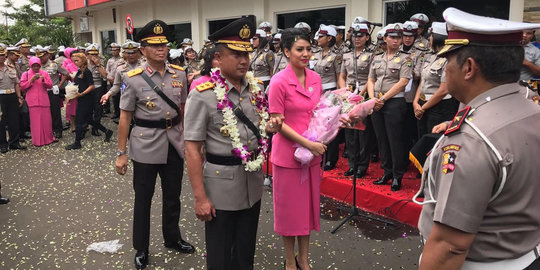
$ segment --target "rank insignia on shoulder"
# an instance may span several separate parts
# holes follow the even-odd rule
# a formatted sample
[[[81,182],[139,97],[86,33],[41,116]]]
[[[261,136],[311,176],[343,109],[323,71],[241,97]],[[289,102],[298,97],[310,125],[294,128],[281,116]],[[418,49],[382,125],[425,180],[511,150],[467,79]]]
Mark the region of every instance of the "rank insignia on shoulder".
[[[127,73],[128,77],[132,77],[140,74],[144,71],[142,68],[136,68],[138,69],[134,69],[128,72]]]
[[[197,85],[196,87],[199,92],[201,92],[211,89],[215,86],[212,82],[208,81],[207,82]]]
[[[170,64],[171,67],[178,70],[184,71],[184,68],[180,66],[172,64]]]
[[[454,132],[459,130],[462,124],[470,109],[470,106],[468,106],[457,112],[451,123],[444,134],[444,135],[448,135]]]

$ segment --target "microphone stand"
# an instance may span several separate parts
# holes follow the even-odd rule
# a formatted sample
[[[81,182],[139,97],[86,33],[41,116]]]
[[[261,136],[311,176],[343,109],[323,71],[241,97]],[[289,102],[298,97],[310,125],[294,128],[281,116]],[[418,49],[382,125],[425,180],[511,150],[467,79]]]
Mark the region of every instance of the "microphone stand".
[[[353,187],[352,185],[353,193],[353,203],[351,208],[343,207],[338,207],[338,209],[349,213],[349,215],[342,220],[340,224],[331,231],[332,234],[334,234],[346,223],[350,220],[356,217],[363,217],[367,219],[375,220],[383,223],[387,225],[394,225],[394,223],[374,216],[371,214],[359,209],[356,205],[357,191],[356,193],[357,183],[357,175],[356,173],[358,169],[358,164],[355,159],[353,167]],[[353,59],[355,86],[355,92],[359,91],[358,79],[357,62],[358,57],[356,55],[356,47],[354,39],[354,35],[352,38],[353,48]]]

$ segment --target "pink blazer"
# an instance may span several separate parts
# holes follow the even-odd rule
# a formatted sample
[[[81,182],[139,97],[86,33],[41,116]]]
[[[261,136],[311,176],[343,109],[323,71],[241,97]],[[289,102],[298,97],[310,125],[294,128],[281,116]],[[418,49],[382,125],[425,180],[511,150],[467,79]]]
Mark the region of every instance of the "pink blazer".
[[[26,91],[26,100],[29,107],[39,106],[40,107],[50,107],[49,97],[46,89],[52,89],[52,83],[51,79],[49,75],[46,71],[40,69],[39,72],[43,78],[32,82],[29,80],[36,74],[30,69],[22,74],[20,84],[21,90]]]
[[[320,76],[315,72],[306,68],[306,89],[301,85],[290,65],[273,76],[270,82],[268,91],[269,109],[270,113],[284,114],[284,123],[301,135],[308,128],[313,110],[319,102],[322,91],[322,85]],[[277,132],[272,139],[272,152],[271,161],[276,165],[289,168],[301,168],[300,163],[294,159],[295,143]],[[310,166],[320,164],[321,158],[317,157],[312,160]]]

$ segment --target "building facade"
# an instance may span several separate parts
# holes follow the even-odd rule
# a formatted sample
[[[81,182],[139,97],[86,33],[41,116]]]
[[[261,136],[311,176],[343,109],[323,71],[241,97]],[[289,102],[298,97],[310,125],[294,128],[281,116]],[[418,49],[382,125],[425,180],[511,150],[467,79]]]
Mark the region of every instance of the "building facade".
[[[408,1],[384,0],[300,0],[296,1],[284,0],[126,0],[44,0],[47,15],[67,17],[72,21],[73,29],[80,43],[91,42],[101,44],[104,49],[112,42],[123,42],[130,37],[126,30],[126,16],[129,14],[133,20],[135,31],[151,20],[158,19],[165,21],[174,31],[174,41],[179,42],[185,37],[193,39],[195,48],[199,48],[209,34],[230,21],[243,16],[250,16],[257,24],[263,21],[269,21],[273,26],[273,33],[279,28],[293,27],[299,21],[307,21],[315,31],[319,24],[350,25],[355,16],[361,16],[372,22],[385,24],[405,20],[414,13],[421,12],[428,14],[432,20],[442,21],[441,14],[446,7],[453,6],[473,13],[519,21],[523,20],[526,0],[490,0],[470,1],[448,0],[412,0]]]

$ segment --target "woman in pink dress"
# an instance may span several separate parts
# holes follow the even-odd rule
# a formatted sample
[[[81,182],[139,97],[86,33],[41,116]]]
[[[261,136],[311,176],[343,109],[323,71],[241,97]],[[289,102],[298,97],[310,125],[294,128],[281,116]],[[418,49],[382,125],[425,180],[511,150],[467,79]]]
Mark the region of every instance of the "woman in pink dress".
[[[273,165],[273,173],[274,231],[283,237],[286,256],[285,266],[286,270],[298,269],[309,270],[309,238],[311,230],[320,231],[320,207],[321,155],[326,151],[326,146],[322,143],[310,141],[301,135],[308,127],[313,110],[319,101],[322,90],[321,78],[317,73],[308,69],[309,61],[312,55],[309,38],[302,29],[286,29],[282,34],[282,44],[285,55],[290,59],[289,64],[285,69],[274,75],[270,82],[268,94],[269,98],[269,111],[272,117],[284,117],[284,121],[280,132],[274,135],[272,142],[271,160]],[[299,144],[308,149],[316,156],[309,165],[303,167],[299,162],[294,159],[295,144]],[[295,244],[298,240],[298,256],[295,258]]]
[[[50,111],[50,104],[47,89],[52,89],[52,82],[48,73],[41,69],[41,60],[37,57],[32,57],[29,61],[30,69],[22,74],[20,82],[21,90],[26,91],[26,100],[29,106],[30,122],[30,128],[32,136],[32,144],[35,146],[40,146],[49,144],[55,141],[52,129],[52,121]]]
[[[73,132],[75,131],[75,117],[77,105],[77,99],[71,99],[66,105],[66,121],[70,123],[72,133]],[[74,72],[77,72],[78,68],[73,62],[71,59],[72,54],[77,52],[77,48],[67,48],[64,50],[64,54],[66,58],[62,64],[62,67],[67,70],[70,74]],[[70,80],[73,78],[69,78]]]

